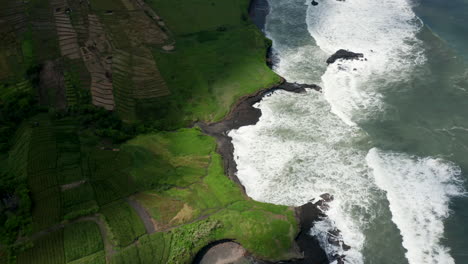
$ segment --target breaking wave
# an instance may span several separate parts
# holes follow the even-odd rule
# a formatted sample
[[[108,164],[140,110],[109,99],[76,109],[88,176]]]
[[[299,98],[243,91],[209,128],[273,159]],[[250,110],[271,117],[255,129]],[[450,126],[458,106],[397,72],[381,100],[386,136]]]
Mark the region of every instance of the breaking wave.
[[[357,0],[349,1],[323,0],[316,6],[305,0],[268,0],[271,8],[267,18],[266,33],[273,42],[273,51],[275,58],[274,70],[290,82],[317,83],[323,87],[323,93],[311,90],[302,95],[278,91],[266,97],[254,106],[262,110],[262,116],[256,125],[243,127],[229,132],[234,146],[234,156],[238,170],[237,175],[251,198],[261,201],[289,205],[301,205],[327,192],[335,197],[326,212],[327,217],[314,224],[311,234],[317,237],[332,262],[336,262],[336,256],[346,256],[344,262],[352,264],[364,263],[365,259],[362,252],[366,245],[366,229],[375,216],[376,203],[383,204],[382,199],[387,199],[393,222],[400,231],[409,264],[432,263],[453,263],[449,250],[440,243],[443,233],[443,221],[449,214],[449,198],[463,192],[458,181],[459,167],[439,159],[413,157],[406,154],[375,149],[370,137],[359,126],[361,121],[378,118],[388,109],[384,102],[385,90],[400,86],[394,84],[411,78],[415,68],[425,63],[424,49],[416,36],[423,25],[413,12],[411,4],[405,0]],[[327,66],[325,59],[340,48],[365,54],[362,60],[340,60]],[[331,234],[351,247],[346,250],[330,241]]]

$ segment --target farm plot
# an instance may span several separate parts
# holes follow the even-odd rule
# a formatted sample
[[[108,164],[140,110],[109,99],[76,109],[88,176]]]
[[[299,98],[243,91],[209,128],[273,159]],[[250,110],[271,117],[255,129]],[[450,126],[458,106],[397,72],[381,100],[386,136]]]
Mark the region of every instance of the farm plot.
[[[59,47],[58,40],[53,12],[53,10],[48,1],[38,0],[32,0],[28,2],[29,8],[29,13],[31,29],[32,35],[33,45],[39,52],[35,54],[37,61],[45,61],[49,59],[54,59],[60,57]]]
[[[97,212],[99,208],[97,203],[94,198],[94,193],[93,189],[90,184],[86,182],[78,186],[67,190],[62,190],[62,195],[63,219],[73,219],[77,217],[91,214]]]
[[[168,88],[156,65],[156,64],[149,49],[143,48],[141,50],[143,56],[134,56],[133,61],[133,80],[135,89],[134,94],[135,99],[149,99],[169,95],[170,93]]]
[[[107,39],[107,37],[98,17],[92,14],[88,15],[89,27],[89,38],[85,44],[86,46],[81,48],[81,52],[87,68],[91,75],[91,91],[93,103],[94,105],[102,107],[108,110],[114,110],[114,101],[111,72],[111,60],[112,56],[110,54],[112,48]]]
[[[131,5],[135,10],[129,12],[120,10],[111,14],[99,13],[100,18],[105,26],[106,30],[109,34],[111,42],[114,48],[112,59],[112,73],[113,91],[116,108],[120,115],[125,120],[133,120],[137,119],[135,112],[135,100],[142,99],[151,99],[169,95],[170,91],[157,66],[149,46],[162,45],[168,41],[168,37],[154,21],[145,12],[140,5],[128,0],[127,6]]]
[[[29,173],[28,178],[28,184],[29,188],[33,194],[35,193],[39,193],[50,188],[58,185],[57,177],[57,173],[55,169],[46,169],[48,170],[43,170],[39,172],[31,173]]]
[[[113,72],[114,92],[116,103],[116,109],[125,120],[132,120],[136,119],[135,109],[136,107],[136,100],[141,99],[151,99],[169,95],[170,93],[165,81],[161,75],[154,60],[150,51],[145,47],[140,47],[132,50],[132,53],[121,50],[116,50],[113,59]]]
[[[34,126],[32,133],[29,152],[28,157],[28,172],[31,174],[37,173],[43,170],[52,169],[56,169],[57,154],[57,150],[55,137],[53,127],[48,117],[45,113],[44,115],[40,115],[31,120],[34,122]]]
[[[33,231],[39,231],[44,229],[56,223],[61,221],[62,217],[61,202],[61,193],[59,187],[52,187],[39,193],[32,193],[33,207],[32,211],[33,223]]]
[[[104,251],[100,251],[98,252],[93,254],[76,260],[71,262],[66,263],[68,264],[106,264],[105,252]]]
[[[66,69],[64,73],[65,85],[68,106],[72,106],[76,104],[85,104],[89,103],[88,91],[89,91],[91,83],[91,77],[83,60],[82,59],[76,60],[72,60],[64,59],[65,69]]]
[[[24,3],[21,1],[3,0],[1,1],[0,18],[0,80],[20,78],[24,70],[23,57],[21,50],[21,40],[26,30],[27,20],[26,12]]]
[[[59,59],[51,60],[45,61],[42,65],[40,72],[39,93],[39,104],[45,105],[59,109],[66,109],[66,103],[65,86],[63,74],[63,62]]]
[[[88,39],[88,35],[89,21],[88,22],[89,6],[85,2],[75,1],[67,1],[68,4],[72,11],[70,15],[70,20],[77,33],[78,42],[79,46],[84,46],[87,39]]]
[[[65,263],[64,245],[63,236],[63,230],[61,229],[59,230],[41,237],[34,242],[34,247],[30,248],[19,254],[17,258],[17,263],[20,264],[61,264]]]
[[[69,119],[64,119],[55,121],[55,134],[57,142],[58,155],[57,164],[57,168],[58,182],[62,184],[69,184],[76,181],[82,180],[83,178],[81,170],[81,149],[79,137],[76,133],[77,126],[75,120]]]
[[[106,180],[101,180],[93,181],[92,184],[95,191],[97,200],[101,206],[127,196],[134,192],[135,190],[133,182],[128,174],[116,171],[114,171]]]
[[[95,191],[95,195],[99,204],[101,206],[127,196],[135,192],[135,186],[127,170],[131,163],[131,159],[126,153],[109,151],[107,150],[100,150],[96,149],[89,153],[87,164],[88,174],[92,185]]]
[[[135,102],[133,94],[134,89],[132,80],[131,59],[132,59],[130,54],[122,50],[116,50],[114,53],[112,67],[113,80],[115,100],[116,100],[116,107],[121,117],[125,120],[133,120],[136,118],[135,113]]]
[[[12,147],[9,153],[9,157],[8,161],[9,169],[13,175],[17,178],[22,181],[26,180],[28,176],[28,154],[29,150],[32,131],[29,126],[29,125],[24,122],[17,130],[12,140]]]
[[[26,9],[25,2],[21,1],[7,0],[2,0],[1,5],[2,7],[0,11],[0,20],[2,20],[9,24],[15,33],[18,34],[22,33],[26,30],[27,22]]]
[[[147,264],[151,263],[156,264],[164,264],[169,263],[169,257],[171,253],[172,234],[159,232],[151,235],[144,235],[138,239],[138,243],[133,244],[119,251],[114,255],[112,257],[110,263],[115,264]]]
[[[80,52],[78,44],[78,37],[76,32],[72,24],[69,16],[66,12],[67,5],[66,1],[62,0],[51,0],[51,6],[54,10],[54,14],[55,24],[57,32],[61,54],[61,55],[70,59],[80,59]]]
[[[142,236],[146,232],[143,224],[141,220],[134,210],[124,201],[120,200],[102,207],[101,211],[105,218],[114,236],[114,243],[119,246],[124,247],[135,241],[138,237]]]
[[[91,221],[82,221],[84,222],[79,222],[69,225],[64,228],[64,238],[65,258],[67,262],[70,262],[93,254],[103,250],[104,246],[99,228],[95,222]]]

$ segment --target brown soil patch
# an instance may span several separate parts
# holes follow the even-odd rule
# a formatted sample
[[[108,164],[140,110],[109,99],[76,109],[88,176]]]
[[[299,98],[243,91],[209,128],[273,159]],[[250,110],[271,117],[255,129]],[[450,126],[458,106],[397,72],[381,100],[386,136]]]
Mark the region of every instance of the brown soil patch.
[[[66,103],[65,86],[62,66],[59,60],[54,61],[50,61],[50,60],[45,62],[41,70],[40,74],[39,97],[39,101],[41,104],[54,106],[59,109],[63,109],[66,107]]]

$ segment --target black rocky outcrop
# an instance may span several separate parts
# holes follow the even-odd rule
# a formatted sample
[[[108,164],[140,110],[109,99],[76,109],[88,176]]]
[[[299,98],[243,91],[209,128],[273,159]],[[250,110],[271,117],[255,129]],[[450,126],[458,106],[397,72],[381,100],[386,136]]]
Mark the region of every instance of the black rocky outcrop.
[[[336,60],[340,59],[349,60],[358,59],[363,57],[365,56],[361,53],[355,53],[347,50],[341,49],[339,50],[327,59],[327,64],[331,64],[335,62]]]

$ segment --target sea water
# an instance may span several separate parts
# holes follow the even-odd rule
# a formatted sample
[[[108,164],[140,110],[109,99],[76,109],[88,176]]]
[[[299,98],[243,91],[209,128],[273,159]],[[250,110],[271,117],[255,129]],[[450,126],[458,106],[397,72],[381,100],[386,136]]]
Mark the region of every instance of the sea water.
[[[268,37],[273,40],[274,70],[290,82],[317,83],[323,88],[322,93],[310,90],[303,94],[295,94],[279,91],[265,98],[255,106],[263,111],[258,124],[231,131],[239,178],[252,198],[262,201],[290,205],[300,205],[328,192],[334,196],[326,217],[316,223],[310,233],[317,237],[332,262],[335,255],[345,255],[345,263],[468,263],[468,200],[466,195],[468,162],[468,77],[466,39],[468,35],[467,17],[468,3],[464,0],[451,1],[429,0],[420,2],[404,0],[321,0],[317,6],[312,6],[310,1],[286,0],[269,0],[270,8],[265,31]],[[324,60],[340,48],[365,54],[361,60],[340,61],[327,65]],[[348,250],[330,243],[328,239],[336,228],[340,231],[339,238],[352,248]]]

